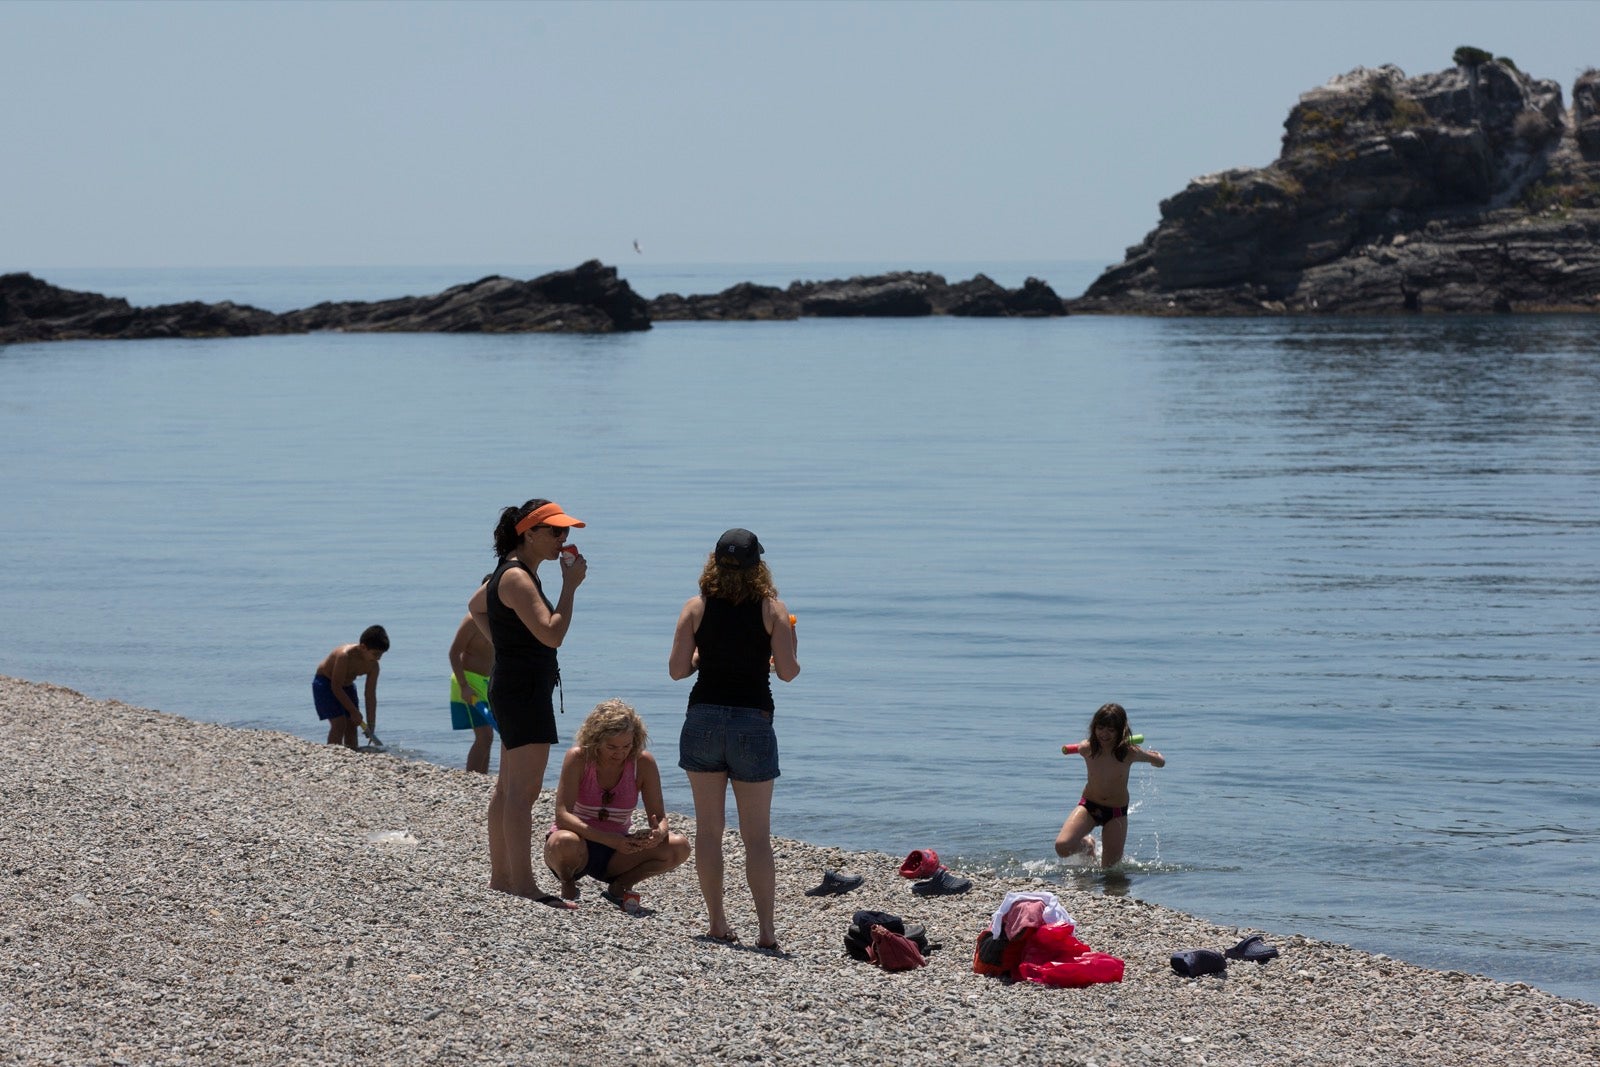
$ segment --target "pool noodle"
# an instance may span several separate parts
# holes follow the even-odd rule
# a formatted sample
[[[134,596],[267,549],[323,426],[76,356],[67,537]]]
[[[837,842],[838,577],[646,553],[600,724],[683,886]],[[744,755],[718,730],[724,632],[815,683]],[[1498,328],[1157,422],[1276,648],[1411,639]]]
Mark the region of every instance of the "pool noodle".
[[[1076,754],[1079,750],[1079,743],[1071,743],[1062,745],[1062,753],[1065,755]],[[1144,734],[1133,734],[1128,738],[1129,744],[1141,744],[1144,740]]]

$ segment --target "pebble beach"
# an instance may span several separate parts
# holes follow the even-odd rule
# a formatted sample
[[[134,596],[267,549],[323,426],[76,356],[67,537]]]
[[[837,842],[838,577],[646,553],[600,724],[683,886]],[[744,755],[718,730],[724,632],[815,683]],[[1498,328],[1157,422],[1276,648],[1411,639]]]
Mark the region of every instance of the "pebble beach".
[[[580,910],[566,913],[489,890],[482,824],[492,779],[460,770],[311,743],[289,735],[201,723],[44,684],[0,677],[0,1019],[0,1064],[682,1064],[783,1062],[1141,1064],[1535,1064],[1600,1062],[1600,1007],[1472,974],[1432,970],[1296,934],[1221,926],[1127,896],[1089,894],[1038,880],[972,876],[968,894],[919,898],[898,874],[900,857],[777,840],[779,955],[758,951],[737,833],[728,833],[729,917],[747,941],[734,947],[707,940],[693,862],[639,887],[647,912],[631,917],[600,900],[599,884],[585,881]],[[1126,960],[1124,981],[1073,990],[1004,982],[972,972],[973,943],[1009,889],[1056,892],[1088,945]],[[847,956],[841,942],[854,910],[866,908],[898,913],[939,944],[924,968],[891,974]],[[1256,932],[1282,953],[1266,963],[1230,962],[1226,975],[1184,979],[1168,963],[1174,950],[1227,947]],[[805,896],[827,868],[864,875],[863,885],[841,896]],[[548,792],[535,810],[535,828],[550,823]],[[674,813],[673,826],[693,838],[693,818]]]

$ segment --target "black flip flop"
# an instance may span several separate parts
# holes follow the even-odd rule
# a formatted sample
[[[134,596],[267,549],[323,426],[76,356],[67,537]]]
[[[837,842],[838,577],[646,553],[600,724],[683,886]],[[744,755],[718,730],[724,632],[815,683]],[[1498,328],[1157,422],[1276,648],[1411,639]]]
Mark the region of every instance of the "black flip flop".
[[[861,885],[863,881],[863,875],[844,875],[832,870],[825,870],[821,883],[817,886],[804,892],[808,896],[839,895],[849,891]]]
[[[1191,978],[1209,974],[1225,974],[1227,965],[1224,956],[1215,950],[1202,948],[1173,952],[1170,957],[1170,963],[1174,971],[1180,975]]]
[[[1250,935],[1231,948],[1224,951],[1224,956],[1229,959],[1247,961],[1262,962],[1279,957],[1279,951],[1276,947],[1266,944],[1261,935]]]
[[[915,884],[911,888],[913,893],[919,895],[953,895],[967,892],[971,887],[971,880],[951,874],[947,868],[941,867],[934,875],[926,880]]]
[[[530,899],[536,902],[558,910],[578,910],[578,904],[566,900],[555,894],[546,893]]]

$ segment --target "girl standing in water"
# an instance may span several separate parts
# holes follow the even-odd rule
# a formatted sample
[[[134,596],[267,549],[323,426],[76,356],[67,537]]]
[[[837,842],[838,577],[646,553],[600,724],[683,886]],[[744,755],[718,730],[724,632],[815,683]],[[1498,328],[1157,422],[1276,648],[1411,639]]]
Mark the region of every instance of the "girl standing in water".
[[[1110,868],[1122,859],[1127,833],[1128,781],[1132,763],[1146,762],[1160,768],[1166,761],[1156,750],[1145,750],[1131,743],[1126,710],[1118,703],[1107,703],[1096,711],[1091,721],[1089,739],[1077,745],[1077,753],[1085,759],[1087,780],[1078,803],[1065,821],[1055,842],[1055,851],[1061,858],[1081,854],[1094,855],[1092,829],[1101,827],[1101,867]]]

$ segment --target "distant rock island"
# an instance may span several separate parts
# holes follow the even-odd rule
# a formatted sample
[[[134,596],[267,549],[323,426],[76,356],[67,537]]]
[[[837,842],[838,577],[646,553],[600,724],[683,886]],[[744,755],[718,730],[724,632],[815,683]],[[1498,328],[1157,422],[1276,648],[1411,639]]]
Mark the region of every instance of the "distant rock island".
[[[949,283],[939,273],[897,272],[832,281],[796,281],[784,288],[741,283],[716,294],[691,296],[666,293],[648,302],[653,320],[784,320],[805,317],[915,317],[941,315],[964,317],[1026,317],[1059,316],[1066,313],[1061,298],[1044,282],[1030,276],[1020,289],[1008,290],[981,273],[966,282]]]
[[[1225,315],[1542,312],[1600,311],[1600,71],[1590,69],[1575,80],[1571,113],[1564,108],[1559,84],[1523,75],[1511,60],[1463,46],[1452,69],[1408,79],[1396,66],[1355,70],[1303,95],[1287,117],[1280,156],[1266,168],[1230,170],[1196,179],[1161,205],[1159,226],[1067,306],[1074,313]]]
[[[229,302],[210,304],[192,302],[144,308],[131,307],[125,299],[62,289],[23,272],[0,276],[0,344],[83,339],[198,338],[335,331],[350,332],[537,332],[606,333],[649,329],[653,320],[753,320],[816,317],[918,316],[1023,317],[1066,314],[1062,301],[1046,283],[1030,277],[1020,289],[1008,290],[981,274],[966,282],[951,284],[938,274],[903,272],[833,281],[797,281],[783,289],[742,283],[717,294],[693,296],[666,294],[647,302],[613,268],[591,260],[571,270],[555,272],[525,282],[493,275],[434,295],[369,302],[326,303],[280,314]]]
[[[195,338],[300,333],[322,330],[357,332],[570,332],[603,333],[650,328],[646,302],[618,277],[615,269],[591,260],[571,270],[555,272],[524,282],[496,276],[450,288],[436,295],[371,302],[326,303],[281,314],[226,302],[214,304],[187,303],[135,309],[124,299],[61,289],[25,273],[0,275],[0,343],[84,339]]]

